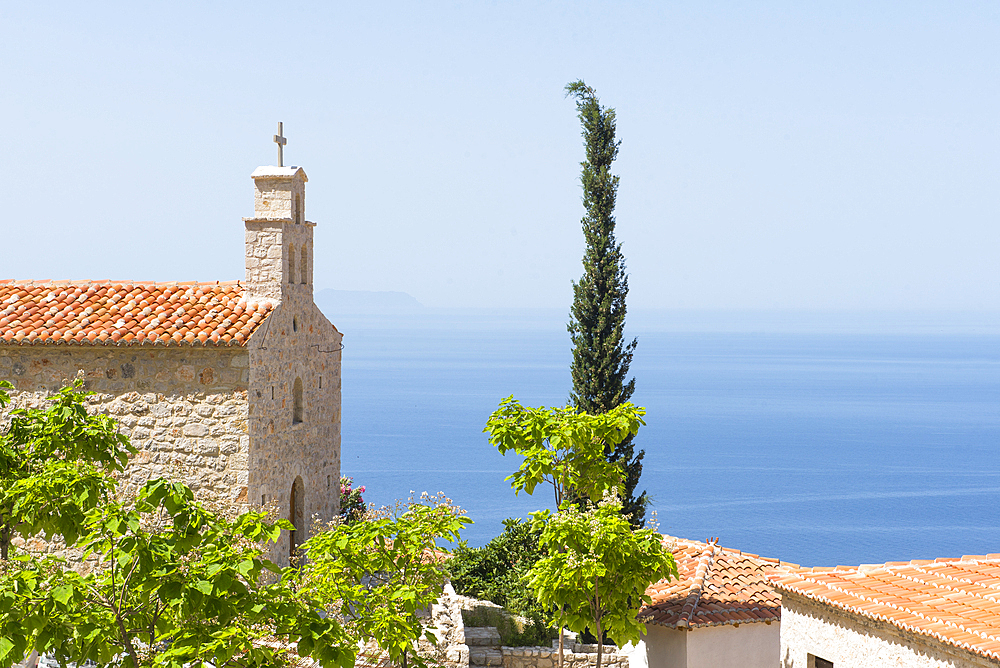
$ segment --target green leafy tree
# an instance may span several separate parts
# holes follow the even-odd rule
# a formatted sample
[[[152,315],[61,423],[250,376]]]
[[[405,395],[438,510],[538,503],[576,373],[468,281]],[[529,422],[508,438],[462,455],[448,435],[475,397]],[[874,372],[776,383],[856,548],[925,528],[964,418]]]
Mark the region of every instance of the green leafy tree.
[[[282,529],[292,529],[288,520],[269,525],[263,512],[248,512],[231,521],[212,513],[194,501],[191,490],[181,484],[153,479],[142,488],[132,509],[116,501],[90,511],[84,522],[86,554],[98,557],[96,568],[86,575],[67,568],[64,560],[17,555],[0,575],[0,667],[7,668],[33,650],[51,654],[63,665],[91,661],[100,666],[179,668],[213,666],[217,668],[277,668],[286,664],[290,643],[300,656],[310,656],[325,668],[353,667],[357,647],[334,619],[321,617],[318,605],[300,590],[297,569],[280,569],[263,556],[266,543],[276,541]]]
[[[620,141],[616,139],[616,116],[614,108],[602,107],[594,89],[580,80],[566,85],[567,96],[575,96],[579,118],[582,124],[586,158],[582,164],[583,203],[586,211],[582,224],[586,245],[583,261],[584,275],[573,286],[574,297],[568,327],[573,347],[571,403],[577,408],[591,414],[603,413],[628,402],[634,391],[634,378],[626,380],[637,341],[624,342],[628,277],[621,245],[616,239],[614,210],[619,178],[611,173],[611,166],[618,153]],[[636,498],[635,493],[641,474],[644,451],[635,452],[632,436],[607,446],[606,455],[610,462],[621,462],[624,473],[624,511],[636,528],[642,525],[648,500],[645,490]]]
[[[306,588],[325,606],[335,610],[349,631],[357,640],[374,642],[386,653],[394,664],[400,663],[405,668],[411,655],[416,666],[426,666],[424,658],[412,650],[421,637],[436,645],[436,638],[431,630],[423,627],[419,614],[439,598],[445,578],[444,552],[437,545],[439,540],[457,542],[461,528],[471,521],[445,497],[423,495],[420,501],[409,502],[401,514],[399,506],[350,523],[337,523],[309,539],[302,547],[309,557],[305,567]]]
[[[517,472],[507,477],[516,494],[523,490],[532,495],[537,484],[546,483],[553,487],[555,505],[558,509],[564,501],[580,497],[597,501],[607,492],[621,486],[621,472],[619,464],[607,461],[605,451],[635,434],[644,422],[645,409],[626,403],[600,414],[588,414],[572,408],[535,408],[523,406],[511,396],[503,400],[498,408],[488,419],[484,431],[489,433],[489,441],[502,454],[512,451],[525,457]]]
[[[581,500],[594,504],[608,493],[616,494],[621,487],[622,473],[619,463],[607,461],[606,452],[624,439],[634,436],[644,421],[645,409],[627,402],[601,414],[589,414],[573,408],[538,408],[524,407],[511,396],[502,401],[499,408],[488,419],[485,431],[490,434],[489,441],[503,454],[513,451],[525,458],[517,471],[507,478],[516,494],[523,490],[531,495],[538,484],[547,483],[553,486],[556,508],[561,509],[571,502]],[[561,619],[563,612],[560,604],[554,604],[538,598],[543,607],[556,610],[556,628],[562,629]],[[563,635],[559,632],[559,666],[563,661]]]
[[[677,577],[676,564],[671,554],[664,548],[661,537],[651,529],[634,530],[623,516],[620,500],[611,498],[585,510],[570,503],[563,504],[558,515],[545,511],[533,514],[533,527],[541,532],[540,545],[547,550],[547,556],[537,562],[530,572],[530,585],[540,603],[558,611],[558,625],[579,632],[590,631],[598,639],[597,668],[601,666],[603,647],[601,640],[605,635],[618,645],[639,641],[645,625],[636,618],[643,602],[651,602],[644,592],[650,584],[668,576]]]
[[[134,449],[118,430],[117,423],[106,415],[88,415],[84,402],[89,393],[81,391],[78,384],[61,390],[50,399],[51,405],[46,409],[19,409],[10,412],[10,424],[0,438],[0,558],[7,561],[12,537],[16,532],[27,538],[42,534],[48,539],[61,534],[67,545],[76,544],[87,513],[107,501],[116,484],[113,474],[123,471]],[[9,403],[9,396],[4,390],[13,388],[9,383],[0,382],[0,409]]]
[[[448,562],[449,577],[457,593],[491,601],[503,607],[507,614],[487,609],[475,611],[467,615],[466,624],[475,626],[479,624],[497,627],[504,646],[531,646],[546,645],[557,636],[549,627],[550,611],[539,604],[528,584],[528,574],[531,568],[544,554],[538,544],[539,532],[532,529],[531,524],[518,518],[504,520],[504,531],[482,547],[472,548],[461,544]],[[528,623],[513,619],[511,615],[522,616]]]

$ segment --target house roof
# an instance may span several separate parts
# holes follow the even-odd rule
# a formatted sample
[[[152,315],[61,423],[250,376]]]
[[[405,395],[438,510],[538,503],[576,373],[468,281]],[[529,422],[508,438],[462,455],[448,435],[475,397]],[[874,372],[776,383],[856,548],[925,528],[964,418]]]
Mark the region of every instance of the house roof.
[[[779,561],[719,546],[718,541],[700,542],[665,536],[664,541],[673,554],[678,566],[679,580],[662,580],[649,587],[645,593],[652,598],[652,603],[643,607],[638,616],[641,621],[676,628],[686,628],[775,621],[780,619],[781,606],[780,597],[774,590],[766,576],[767,572],[796,566]]]
[[[251,334],[263,323],[274,307],[270,300],[248,299],[244,289],[238,282],[220,283],[172,283],[97,281],[70,282],[56,281],[22,281],[0,280],[0,345],[141,345],[145,346],[246,345]]]
[[[1000,658],[1000,553],[931,560],[919,560],[853,567],[817,568],[802,568],[770,575],[778,591],[792,592],[829,606],[888,623],[907,631],[932,637],[939,641],[995,660]]]

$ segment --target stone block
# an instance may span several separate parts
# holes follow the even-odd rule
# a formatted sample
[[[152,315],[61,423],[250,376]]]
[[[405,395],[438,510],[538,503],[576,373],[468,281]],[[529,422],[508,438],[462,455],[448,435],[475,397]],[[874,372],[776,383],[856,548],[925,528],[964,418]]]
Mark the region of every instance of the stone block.
[[[184,424],[183,429],[183,435],[191,437],[202,437],[208,434],[208,428],[203,422],[189,422]]]
[[[216,458],[219,454],[219,448],[218,443],[212,440],[203,438],[196,441],[193,446],[192,451],[196,456],[203,457]]]
[[[468,664],[469,660],[469,648],[465,645],[453,645],[447,649],[445,657],[448,661],[459,664]]]
[[[465,627],[465,634],[466,644],[472,647],[500,647],[500,636],[498,630],[494,627]]]

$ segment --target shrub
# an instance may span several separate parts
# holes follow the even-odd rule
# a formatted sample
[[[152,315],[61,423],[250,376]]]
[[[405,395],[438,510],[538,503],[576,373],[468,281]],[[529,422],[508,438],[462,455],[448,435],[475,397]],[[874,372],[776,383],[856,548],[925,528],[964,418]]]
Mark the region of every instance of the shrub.
[[[469,627],[493,627],[497,628],[503,646],[511,647],[538,646],[549,646],[551,641],[557,637],[555,630],[548,628],[543,619],[539,616],[531,619],[513,616],[503,609],[482,606],[471,610],[462,610],[464,624]]]
[[[529,523],[513,517],[504,521],[504,532],[480,548],[459,547],[448,565],[451,581],[457,593],[491,601],[503,607],[510,614],[526,618],[528,623],[515,630],[508,622],[508,631],[500,630],[501,636],[508,635],[504,642],[510,646],[546,644],[545,640],[557,637],[555,631],[547,629],[544,621],[548,616],[548,611],[540,606],[528,586],[526,575],[534,563],[545,556],[538,548],[539,531],[532,531]],[[495,624],[482,622],[473,616],[472,626],[494,626]],[[525,638],[517,639],[517,634],[528,634]]]
[[[345,523],[350,524],[361,519],[365,513],[366,509],[365,503],[362,495],[366,490],[366,486],[361,486],[357,488],[353,488],[353,478],[342,476],[341,481],[340,506],[340,516]]]

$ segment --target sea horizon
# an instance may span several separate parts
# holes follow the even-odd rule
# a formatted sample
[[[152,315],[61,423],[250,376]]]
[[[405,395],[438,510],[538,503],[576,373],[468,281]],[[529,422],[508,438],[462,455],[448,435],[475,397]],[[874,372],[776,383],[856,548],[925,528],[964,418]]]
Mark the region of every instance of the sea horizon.
[[[1000,468],[993,456],[1000,441],[1000,313],[959,311],[853,312],[630,310],[626,334],[640,339],[631,370],[636,379],[634,402],[647,408],[647,421],[635,443],[647,451],[640,488],[649,490],[662,533],[699,540],[718,536],[725,546],[805,565],[858,564],[1000,551],[1000,524],[989,511],[1000,502]],[[333,313],[326,304],[327,315],[344,334],[342,472],[367,487],[366,500],[381,505],[419,493],[444,491],[476,521],[463,535],[470,545],[481,545],[500,532],[505,517],[521,517],[552,504],[548,490],[516,497],[503,478],[517,469],[517,460],[497,455],[482,432],[487,416],[509,394],[530,405],[564,405],[568,399],[570,346],[563,313],[557,309],[442,309],[423,307],[408,313]]]

